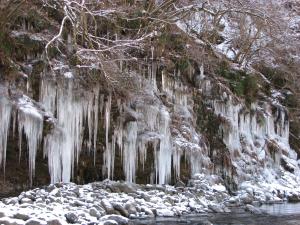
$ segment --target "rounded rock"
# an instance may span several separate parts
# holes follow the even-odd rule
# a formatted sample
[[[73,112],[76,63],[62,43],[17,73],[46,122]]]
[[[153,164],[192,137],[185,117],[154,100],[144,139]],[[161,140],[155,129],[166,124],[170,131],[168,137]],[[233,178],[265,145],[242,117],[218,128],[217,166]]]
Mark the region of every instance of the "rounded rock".
[[[101,217],[101,213],[95,208],[91,208],[89,211],[90,216],[94,217],[99,218]]]
[[[76,214],[71,212],[65,214],[65,219],[66,217],[67,222],[73,224],[78,222],[78,218]]]
[[[100,218],[101,223],[102,222],[108,221],[110,220],[115,221],[118,223],[116,224],[123,225],[127,225],[129,221],[129,219],[125,217],[118,215],[107,215]]]
[[[25,225],[46,225],[46,222],[35,218],[31,219],[30,219],[26,221]]]

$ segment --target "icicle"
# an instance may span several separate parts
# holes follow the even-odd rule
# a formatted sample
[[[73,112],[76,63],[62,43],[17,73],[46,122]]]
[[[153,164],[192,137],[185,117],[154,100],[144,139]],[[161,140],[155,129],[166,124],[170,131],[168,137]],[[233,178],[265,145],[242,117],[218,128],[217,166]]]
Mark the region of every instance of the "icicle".
[[[160,118],[159,131],[162,138],[160,140],[159,152],[156,156],[156,161],[157,161],[156,165],[156,169],[158,172],[159,180],[159,184],[164,184],[168,183],[171,177],[172,155],[171,137],[169,125],[170,123],[170,117],[168,112],[164,109],[162,109],[160,113]]]
[[[75,158],[78,164],[79,156],[81,150],[82,145],[83,125],[84,109],[86,106],[86,99],[82,98],[77,100],[73,93],[73,81],[67,81],[67,89],[62,87],[58,89],[57,112],[58,125],[61,127],[65,135],[65,139],[63,143],[62,162],[62,182],[69,182],[71,177],[73,174],[74,162]]]
[[[104,96],[102,93],[100,96],[100,110],[99,108],[100,112],[100,115],[103,116],[104,101]]]
[[[4,172],[5,175],[6,156],[7,146],[7,141],[10,124],[10,122],[12,107],[11,105],[5,97],[0,96],[0,141],[0,166],[3,166]]]
[[[51,179],[51,183],[62,181],[62,163],[63,165],[62,159],[62,155],[64,150],[62,144],[64,141],[64,134],[59,129],[55,128],[52,132],[52,133],[46,136],[44,140],[44,156],[48,156],[48,166]]]
[[[72,39],[72,35],[69,33],[68,32],[67,39],[67,47],[68,53],[70,53],[71,54],[74,48],[73,46],[74,46]]]
[[[267,111],[268,115],[267,113],[266,124],[266,133],[270,138],[274,137],[275,133],[274,123],[274,119],[272,115],[271,111]]]
[[[110,121],[111,103],[111,95],[109,95],[107,100],[105,104],[105,137],[106,149],[104,153],[104,164],[107,169],[107,173],[108,179],[111,179],[112,175],[111,173],[112,169],[112,161],[114,161],[114,155],[112,155],[111,147],[111,143],[109,143],[109,137]]]
[[[88,132],[89,133],[87,143],[87,147],[89,151],[91,151],[93,135],[94,133],[94,123],[95,121],[93,117],[94,115],[94,109],[95,101],[94,103],[95,98],[95,94],[94,91],[87,95],[86,103],[87,105],[85,109],[83,110],[85,110],[84,114],[84,118],[87,118]]]
[[[151,46],[151,59],[153,62],[154,58],[154,46]]]
[[[144,116],[144,121],[149,129],[152,131],[156,131],[154,130],[158,129],[158,123],[157,125],[158,120],[159,110],[158,106],[149,105],[146,107],[142,107],[137,110],[138,112],[143,114]]]
[[[98,124],[98,98],[99,88],[97,87],[91,92],[81,92],[77,93],[77,87],[73,83],[73,79],[66,79],[56,85],[50,80],[44,80],[41,89],[41,100],[47,110],[56,111],[57,117],[57,125],[53,132],[46,136],[44,148],[44,154],[48,156],[49,168],[52,183],[61,181],[65,182],[69,182],[73,174],[75,159],[78,165],[79,157],[83,142],[83,136],[85,121],[87,121],[87,125],[89,129],[89,134],[88,147],[91,147],[92,138],[94,148],[95,150],[97,136]],[[56,94],[47,99],[47,93],[50,91]]]
[[[131,182],[135,182],[135,178],[137,159],[137,131],[138,129],[137,124],[134,120],[134,122],[128,122],[125,129],[124,136],[125,140],[123,150],[123,167],[126,179],[126,181]]]
[[[24,103],[22,98],[20,101],[21,106],[18,114],[19,134],[21,138],[22,134],[23,131],[26,137],[29,154],[29,170],[30,184],[32,184],[32,180],[35,174],[35,164],[37,149],[42,139],[43,125],[43,116],[34,108],[29,104],[25,102]],[[20,150],[21,153],[21,148]],[[21,147],[21,143],[20,146]]]
[[[41,85],[40,102],[42,102],[44,107],[45,107],[45,110],[51,112],[54,116],[56,109],[56,102],[57,92],[57,88],[55,84],[52,80],[46,80],[42,79]]]
[[[205,77],[204,74],[204,67],[203,62],[200,67],[200,79],[203,79]]]
[[[182,151],[180,149],[176,149],[173,153],[173,166],[175,174],[175,177],[178,178],[180,177],[180,164],[182,153]]]
[[[12,133],[14,139],[15,136],[16,128],[17,123],[16,125],[17,121],[17,116],[16,111],[13,111],[12,113],[13,123],[12,121],[13,125],[12,123],[13,127],[13,135]]]
[[[97,146],[98,127],[99,113],[99,94],[100,88],[101,87],[97,86],[94,91],[95,91],[95,95],[94,112],[94,132],[93,141],[94,157],[94,165],[96,164],[96,160]]]
[[[123,158],[123,120],[120,118],[118,122],[118,125],[114,132],[115,132],[116,141],[119,148],[120,154],[121,154],[121,158]]]
[[[148,145],[146,144],[149,143],[143,140],[140,140],[138,143],[138,150],[139,156],[139,160],[142,165],[144,171],[144,166],[146,161],[147,155],[147,149]]]
[[[120,62],[119,69],[120,67],[120,72],[123,72],[123,60],[122,59],[118,62]]]
[[[148,74],[149,80],[151,83],[154,90],[157,90],[157,84],[156,80],[157,72],[157,64],[154,62],[153,62],[149,65],[148,66]]]
[[[215,101],[213,103],[213,107],[215,111],[216,114],[226,118],[228,124],[223,125],[222,129],[223,133],[223,140],[226,145],[231,151],[240,149],[240,143],[239,122],[239,112],[242,106],[238,105],[234,105],[231,99],[229,99],[226,103]]]

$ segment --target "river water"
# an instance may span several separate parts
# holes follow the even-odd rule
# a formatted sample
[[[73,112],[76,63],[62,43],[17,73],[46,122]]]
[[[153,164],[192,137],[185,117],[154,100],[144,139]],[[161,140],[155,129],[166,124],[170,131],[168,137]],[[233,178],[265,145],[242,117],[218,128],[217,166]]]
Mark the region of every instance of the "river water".
[[[186,224],[191,225],[206,225],[210,224],[217,225],[300,225],[300,203],[295,204],[289,203],[282,203],[284,204],[264,205],[260,207],[265,213],[261,215],[255,215],[247,213],[240,211],[229,213],[221,213],[217,214],[213,213],[209,214],[193,216],[189,216],[177,218],[157,218],[154,220],[142,220],[134,221],[134,225],[182,225]]]

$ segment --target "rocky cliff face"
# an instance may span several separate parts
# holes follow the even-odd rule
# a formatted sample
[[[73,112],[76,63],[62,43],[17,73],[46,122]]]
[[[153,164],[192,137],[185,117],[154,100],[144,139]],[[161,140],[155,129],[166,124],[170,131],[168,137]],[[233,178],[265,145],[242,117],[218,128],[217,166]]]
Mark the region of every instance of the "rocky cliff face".
[[[141,183],[173,184],[181,180],[185,182],[195,173],[218,175],[229,191],[234,192],[246,184],[267,186],[272,183],[279,191],[291,189],[299,184],[299,168],[296,152],[289,146],[289,118],[287,109],[281,104],[282,93],[277,91],[272,86],[269,95],[264,89],[265,82],[257,75],[244,74],[230,65],[222,67],[221,59],[212,54],[196,41],[189,38],[183,31],[176,27],[169,30],[172,35],[170,41],[177,46],[163,42],[164,54],[168,50],[170,54],[161,56],[161,37],[154,38],[152,46],[139,62],[128,62],[124,60],[108,63],[112,76],[119,85],[115,86],[103,79],[103,69],[97,67],[97,58],[87,54],[81,57],[95,62],[95,67],[86,68],[77,63],[70,53],[72,45],[67,41],[71,39],[68,34],[63,42],[67,43],[61,56],[54,47],[50,66],[46,64],[43,52],[52,30],[56,30],[59,18],[43,12],[34,9],[26,13],[21,13],[13,23],[8,33],[10,49],[10,64],[2,64],[0,90],[0,160],[2,181],[0,187],[2,193],[9,193],[27,188],[32,185],[41,185],[51,183],[73,181],[83,183],[109,178]],[[243,88],[243,95],[237,95],[227,76],[229,71],[234,78],[234,82],[241,84]],[[251,80],[243,81],[248,76],[259,77],[256,81],[258,85],[251,86]],[[187,58],[171,58],[172,53],[181,54],[183,51]],[[197,50],[207,52],[207,59],[196,54]],[[215,73],[212,67],[222,68],[220,73]],[[32,17],[31,12],[37,13],[37,17]]]

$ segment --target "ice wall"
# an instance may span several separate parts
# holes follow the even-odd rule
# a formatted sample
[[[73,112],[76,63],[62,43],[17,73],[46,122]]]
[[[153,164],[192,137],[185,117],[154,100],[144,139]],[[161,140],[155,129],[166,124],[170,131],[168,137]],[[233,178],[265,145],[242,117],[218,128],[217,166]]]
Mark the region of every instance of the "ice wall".
[[[196,120],[197,116],[194,111],[194,89],[183,84],[180,80],[180,75],[175,71],[173,75],[168,74],[164,71],[157,73],[158,66],[154,63],[146,66],[141,65],[140,72],[130,74],[136,77],[135,82],[138,92],[126,99],[115,99],[115,95],[106,90],[102,91],[100,85],[92,86],[88,89],[82,86],[73,75],[60,78],[46,77],[42,79],[40,90],[40,103],[45,112],[52,120],[53,126],[43,131],[44,116],[26,96],[21,97],[16,103],[21,154],[23,136],[25,137],[29,152],[29,161],[30,181],[34,176],[37,149],[43,141],[44,156],[48,158],[48,165],[52,183],[61,181],[68,182],[73,178],[75,165],[78,164],[82,150],[89,152],[96,163],[97,151],[103,153],[102,171],[104,176],[110,179],[114,178],[115,163],[122,163],[125,179],[130,182],[136,182],[136,175],[139,165],[143,170],[146,163],[150,163],[152,168],[151,182],[162,184],[169,183],[173,172],[175,180],[179,179],[183,157],[189,166],[191,174],[202,172],[210,173],[213,166],[209,156],[209,148],[205,140],[196,129]],[[209,101],[208,103],[222,122],[219,130],[225,144],[230,151],[232,161],[238,167],[248,169],[247,163],[252,160],[250,155],[254,152],[259,160],[263,160],[269,155],[267,147],[269,142],[273,141],[282,149],[289,151],[288,139],[289,133],[289,127],[287,113],[279,105],[273,113],[270,104],[253,104],[250,110],[246,109],[241,102],[233,100],[229,95],[224,93],[221,97]],[[5,156],[10,117],[12,113],[12,103],[2,96],[0,100],[1,107],[0,112],[1,129],[0,150],[0,161],[5,167]],[[212,91],[212,86],[200,80],[203,84],[203,91]],[[119,152],[123,162],[116,162],[115,156]],[[101,137],[104,142],[102,148],[98,143]],[[153,162],[149,162],[149,154],[153,154]],[[282,151],[276,157],[280,159]],[[244,159],[239,161],[239,157]],[[103,137],[98,136],[102,133]]]

